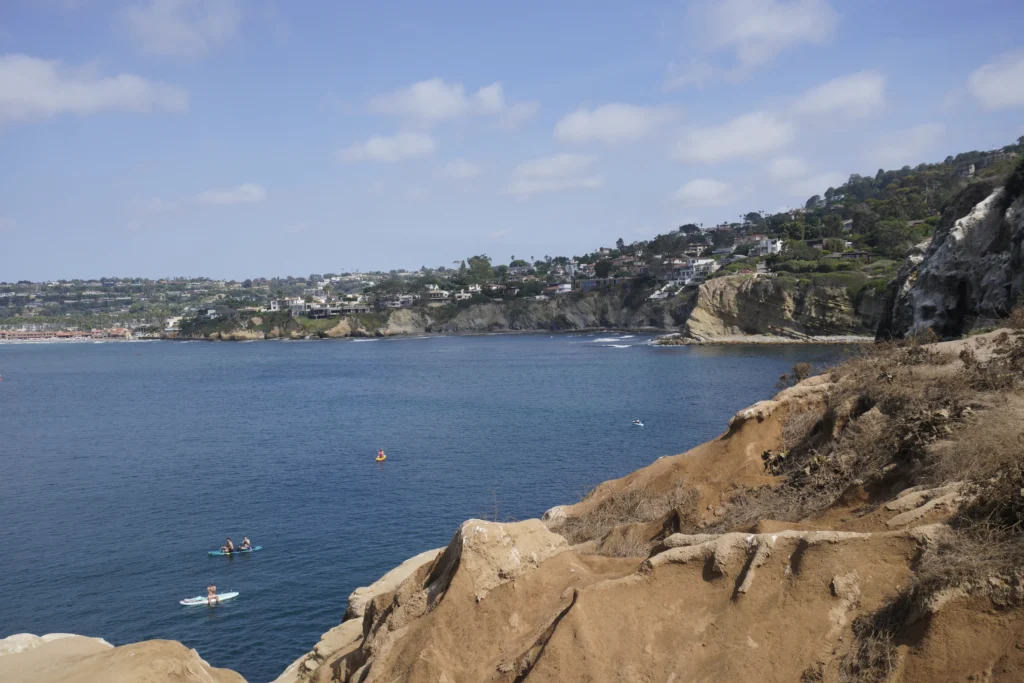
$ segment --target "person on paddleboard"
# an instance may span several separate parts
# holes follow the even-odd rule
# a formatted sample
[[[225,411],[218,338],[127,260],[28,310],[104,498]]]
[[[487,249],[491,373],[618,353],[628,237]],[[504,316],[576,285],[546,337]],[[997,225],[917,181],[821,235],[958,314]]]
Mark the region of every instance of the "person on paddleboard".
[[[233,543],[229,537],[227,537],[225,545],[221,547],[221,551],[227,554],[229,554],[236,551]]]
[[[216,604],[219,600],[216,594],[216,586],[211,584],[207,588],[207,596],[208,604],[212,605]]]
[[[243,540],[237,550],[240,551],[247,550],[251,550],[252,546],[250,541],[247,536],[243,536]]]

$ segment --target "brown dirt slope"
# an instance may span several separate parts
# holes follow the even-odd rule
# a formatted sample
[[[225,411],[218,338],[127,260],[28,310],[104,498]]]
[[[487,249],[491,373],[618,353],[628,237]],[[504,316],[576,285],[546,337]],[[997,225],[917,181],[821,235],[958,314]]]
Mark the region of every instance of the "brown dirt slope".
[[[811,378],[735,415],[726,434],[681,455],[664,458],[626,477],[600,485],[579,503],[552,509],[544,519],[505,525],[474,520],[465,523],[441,555],[414,571],[392,591],[377,594],[367,603],[360,627],[346,621],[344,645],[295,663],[289,680],[326,682],[415,681],[541,681],[881,681],[911,683],[952,680],[1024,681],[1024,581],[1020,572],[1024,510],[1024,394],[1024,335],[1011,330],[946,344],[883,345],[823,376]]]

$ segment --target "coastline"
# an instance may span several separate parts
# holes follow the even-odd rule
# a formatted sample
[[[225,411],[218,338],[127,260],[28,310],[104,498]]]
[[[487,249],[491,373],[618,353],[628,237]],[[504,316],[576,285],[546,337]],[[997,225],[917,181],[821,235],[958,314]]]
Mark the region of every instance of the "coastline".
[[[678,332],[662,328],[609,328],[590,327],[567,330],[516,330],[466,331],[443,333],[404,333],[381,335],[334,337],[311,335],[300,337],[282,337],[258,339],[223,339],[203,337],[167,337],[136,339],[60,339],[0,340],[0,345],[86,344],[159,342],[228,342],[243,343],[264,341],[269,342],[318,341],[341,342],[461,337],[524,335],[625,334],[650,335],[654,337],[648,345],[665,347],[680,346],[768,345],[833,344],[865,344],[875,342],[875,337],[856,335],[818,335],[802,337],[795,337],[776,335],[736,335],[700,340],[682,337]]]

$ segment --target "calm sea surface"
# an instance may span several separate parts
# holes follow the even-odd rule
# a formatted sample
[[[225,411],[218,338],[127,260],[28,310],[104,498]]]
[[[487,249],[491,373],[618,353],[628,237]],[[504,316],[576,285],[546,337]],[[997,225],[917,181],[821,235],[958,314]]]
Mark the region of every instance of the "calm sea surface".
[[[650,348],[642,336],[604,335],[492,336],[352,342],[0,344],[0,584],[0,637],[19,632],[71,632],[102,637],[117,645],[150,638],[178,639],[216,666],[234,668],[254,683],[268,682],[341,620],[350,591],[371,582],[414,553],[446,544],[461,521],[472,516],[527,519],[556,504],[574,502],[590,487],[717,436],[735,411],[772,394],[777,377],[798,361],[827,362],[840,355],[836,346]],[[242,595],[217,609],[180,607],[178,600],[203,593],[210,582]],[[209,557],[228,534],[238,542],[245,533],[265,550],[245,557]],[[379,446],[389,455],[382,466],[372,461]],[[639,416],[646,427],[630,426]]]

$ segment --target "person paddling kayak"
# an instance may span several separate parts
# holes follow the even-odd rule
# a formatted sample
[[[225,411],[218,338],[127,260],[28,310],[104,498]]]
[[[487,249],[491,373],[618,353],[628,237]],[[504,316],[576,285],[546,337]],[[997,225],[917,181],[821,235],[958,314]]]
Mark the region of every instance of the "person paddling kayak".
[[[224,546],[223,545],[220,549],[223,553],[228,554],[235,552],[235,547],[233,543],[229,537],[228,537]]]
[[[250,541],[247,536],[244,536],[242,542],[237,549],[237,551],[244,551],[251,550],[252,546]]]
[[[377,462],[381,462],[385,460],[386,456],[383,450],[384,449],[378,449],[378,453],[376,459]]]
[[[213,605],[219,603],[219,599],[216,594],[217,586],[210,584],[207,588],[207,600],[209,605]]]

